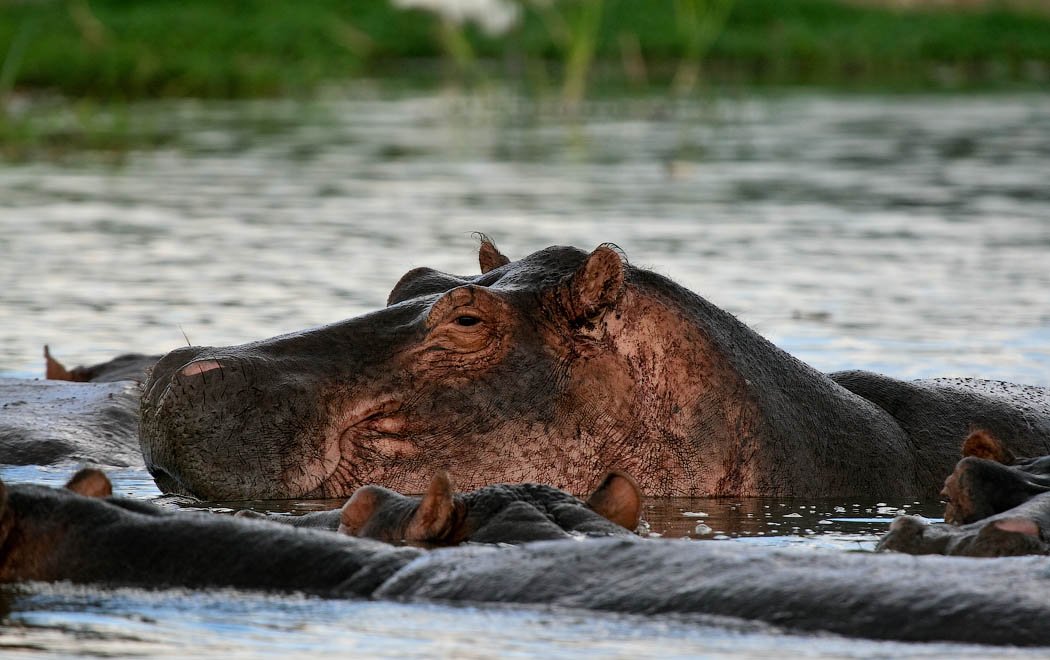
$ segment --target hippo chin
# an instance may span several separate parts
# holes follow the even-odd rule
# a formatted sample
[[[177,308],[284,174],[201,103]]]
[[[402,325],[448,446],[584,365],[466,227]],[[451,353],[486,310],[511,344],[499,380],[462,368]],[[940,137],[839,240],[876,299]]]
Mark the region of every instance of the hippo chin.
[[[394,286],[385,309],[322,327],[233,347],[183,347],[164,356],[154,368],[141,402],[141,445],[146,463],[161,490],[223,500],[346,496],[359,486],[375,483],[403,492],[423,492],[437,469],[454,473],[461,488],[474,489],[490,483],[543,482],[579,495],[614,468],[632,474],[647,495],[936,495],[956,460],[958,443],[972,427],[989,428],[1020,456],[1050,454],[1050,395],[1043,389],[962,379],[904,382],[858,371],[826,375],[789,356],[729,314],[663,276],[626,264],[617,251],[603,245],[589,254],[571,247],[549,247],[512,263],[487,240],[480,245],[481,276],[455,276],[420,267],[409,272]]]

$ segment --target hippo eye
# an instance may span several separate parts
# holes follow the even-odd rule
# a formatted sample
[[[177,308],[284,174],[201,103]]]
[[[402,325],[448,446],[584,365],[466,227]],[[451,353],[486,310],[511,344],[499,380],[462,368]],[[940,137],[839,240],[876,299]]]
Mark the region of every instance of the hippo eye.
[[[455,324],[462,326],[472,326],[477,324],[481,322],[481,319],[477,317],[468,315],[461,315],[455,319]]]

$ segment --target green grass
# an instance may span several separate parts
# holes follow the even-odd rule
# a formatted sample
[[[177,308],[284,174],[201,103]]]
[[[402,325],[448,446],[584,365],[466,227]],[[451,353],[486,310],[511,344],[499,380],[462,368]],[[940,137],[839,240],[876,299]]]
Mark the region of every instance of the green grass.
[[[1029,81],[1050,71],[1050,17],[993,7],[977,11],[920,10],[904,12],[817,0],[561,0],[545,10],[539,4],[525,3],[522,23],[509,34],[490,38],[474,27],[454,28],[426,11],[399,11],[383,0],[301,0],[295,3],[260,0],[44,0],[0,5],[0,97],[16,91],[48,91],[71,97],[116,100],[164,97],[236,97],[309,94],[321,84],[363,76],[460,75],[469,70],[531,86],[537,77],[578,86],[596,71],[625,79],[624,38],[635,41],[648,85],[663,84],[682,72],[683,63],[694,62],[703,79],[753,83],[924,87],[943,84],[988,85]]]

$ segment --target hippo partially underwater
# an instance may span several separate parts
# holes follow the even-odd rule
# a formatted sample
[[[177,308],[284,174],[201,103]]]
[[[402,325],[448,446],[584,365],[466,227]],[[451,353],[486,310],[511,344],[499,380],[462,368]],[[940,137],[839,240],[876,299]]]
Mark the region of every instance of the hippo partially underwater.
[[[627,536],[574,540],[535,541],[516,548],[470,545],[429,551],[325,531],[215,514],[164,510],[146,502],[107,496],[109,482],[96,474],[80,474],[64,489],[0,483],[0,583],[32,580],[77,582],[111,586],[216,588],[230,587],[335,597],[487,603],[541,604],[613,612],[723,615],[764,622],[790,630],[831,632],[850,636],[917,641],[936,640],[1018,645],[1050,645],[1050,577],[1043,558],[979,559],[782,550],[717,542],[647,541]]]
[[[110,466],[142,468],[143,463],[138,440],[140,383],[160,356],[126,354],[100,364],[68,370],[52,356],[45,345],[46,380],[0,378],[0,465],[48,465],[75,462],[86,462]]]
[[[941,496],[947,500],[944,523],[932,523],[917,516],[901,516],[892,523],[889,531],[879,542],[878,549],[917,554],[934,554],[994,557],[1034,554],[1050,554],[1050,456],[1027,459],[1016,459],[997,437],[982,428],[972,432],[963,445],[964,457],[945,481]]]
[[[604,245],[589,253],[568,247],[551,247],[512,262],[485,239],[480,246],[481,276],[455,276],[424,268],[411,269],[392,289],[385,309],[329,325],[233,347],[182,347],[158,361],[141,397],[141,447],[147,467],[163,491],[224,500],[347,496],[358,486],[374,483],[404,492],[424,492],[434,471],[446,469],[468,490],[497,482],[543,482],[579,495],[612,469],[631,473],[647,495],[933,496],[956,463],[959,441],[974,427],[989,429],[1017,456],[1050,454],[1050,395],[1046,389],[971,379],[941,379],[906,382],[864,372],[821,373],[777,348],[729,314],[659,274],[627,264],[617,251]]]
[[[455,493],[448,475],[442,471],[433,478],[423,497],[407,496],[376,485],[363,486],[339,509],[294,516],[266,516],[247,509],[237,511],[238,516],[266,519],[295,526],[336,531],[349,535],[423,547],[440,547],[468,543],[518,543],[565,538],[575,535],[601,536],[630,535],[640,522],[642,494],[634,480],[622,472],[609,473],[585,502],[561,490],[542,484],[502,484],[483,487],[468,493]]]

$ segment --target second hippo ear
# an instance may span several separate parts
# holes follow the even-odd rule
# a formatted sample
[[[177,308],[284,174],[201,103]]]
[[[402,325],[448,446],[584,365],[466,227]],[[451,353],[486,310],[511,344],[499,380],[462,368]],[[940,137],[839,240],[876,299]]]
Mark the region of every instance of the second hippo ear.
[[[962,450],[963,457],[975,457],[993,461],[1006,465],[1014,464],[1016,458],[1012,452],[1004,446],[1002,442],[991,433],[983,429],[979,429],[970,433],[964,442]]]
[[[623,262],[619,253],[609,247],[602,245],[593,251],[571,277],[567,284],[567,303],[574,321],[583,321],[593,319],[619,299],[623,291],[625,275]]]
[[[406,530],[406,542],[423,541],[440,539],[447,535],[453,523],[454,505],[453,501],[454,489],[446,472],[440,471],[433,478],[415,513]]]
[[[502,254],[496,247],[487,237],[483,237],[479,249],[479,261],[482,275],[510,263],[509,258]]]
[[[82,495],[92,497],[103,497],[112,495],[112,485],[105,473],[100,470],[93,468],[83,468],[73,475],[64,487],[73,492]]]
[[[633,531],[638,525],[640,520],[641,504],[642,497],[640,488],[633,478],[621,471],[614,471],[609,473],[603,481],[587,500],[586,505],[598,514],[614,523]]]
[[[344,504],[340,516],[340,524],[337,532],[351,536],[358,536],[363,529],[379,509],[383,502],[389,497],[389,493],[386,489],[372,485],[366,485],[356,489],[348,501]]]

